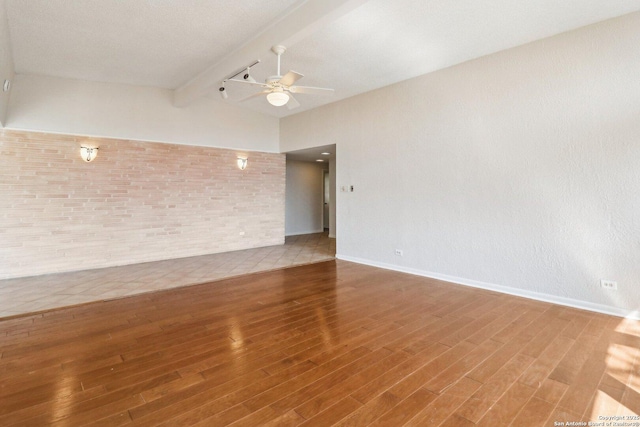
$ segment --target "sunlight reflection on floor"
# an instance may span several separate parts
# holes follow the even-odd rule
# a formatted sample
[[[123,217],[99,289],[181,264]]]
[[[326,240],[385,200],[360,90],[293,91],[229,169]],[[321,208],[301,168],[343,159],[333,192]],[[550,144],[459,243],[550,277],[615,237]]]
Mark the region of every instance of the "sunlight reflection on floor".
[[[616,416],[640,415],[640,321],[625,319],[616,327],[617,334],[613,336],[612,341],[609,345],[605,371],[593,401],[590,420],[595,421],[602,421],[599,417]],[[636,422],[639,420],[631,419],[627,420],[623,419],[618,421]]]

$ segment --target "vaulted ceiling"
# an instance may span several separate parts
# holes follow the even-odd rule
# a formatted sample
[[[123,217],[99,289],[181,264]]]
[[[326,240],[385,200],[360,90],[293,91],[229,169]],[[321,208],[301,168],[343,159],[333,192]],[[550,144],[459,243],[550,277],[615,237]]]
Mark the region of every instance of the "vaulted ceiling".
[[[640,0],[522,0],[275,0],[0,0],[5,1],[16,73],[54,76],[92,81],[151,86],[175,90],[174,102],[177,106],[186,105],[202,96],[213,97],[218,101],[236,104],[277,117],[283,117],[492,53],[614,17],[640,10]],[[263,97],[237,104],[239,100],[254,92],[255,88],[233,83],[227,84],[228,100],[222,100],[217,93],[220,82],[231,73],[256,60],[262,61],[252,69],[252,75],[259,82],[276,72],[276,56],[268,49],[274,44],[284,44],[288,48],[282,59],[283,73],[291,69],[306,75],[298,84],[334,88],[336,94],[328,96],[296,95],[302,107],[293,110],[269,105]]]

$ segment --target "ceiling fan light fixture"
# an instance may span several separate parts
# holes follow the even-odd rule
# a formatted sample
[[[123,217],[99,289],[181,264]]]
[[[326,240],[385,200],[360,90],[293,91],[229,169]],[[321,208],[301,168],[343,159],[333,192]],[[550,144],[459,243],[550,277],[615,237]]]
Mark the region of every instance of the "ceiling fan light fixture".
[[[286,104],[289,100],[289,95],[285,93],[284,93],[281,88],[280,90],[275,90],[267,95],[267,99],[270,104],[274,106],[282,106]]]

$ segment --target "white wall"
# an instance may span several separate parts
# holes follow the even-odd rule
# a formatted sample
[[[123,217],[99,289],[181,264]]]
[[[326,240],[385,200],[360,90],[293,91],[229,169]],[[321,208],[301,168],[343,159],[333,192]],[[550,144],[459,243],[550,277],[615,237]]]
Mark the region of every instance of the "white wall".
[[[19,74],[15,76],[6,127],[13,129],[42,131],[44,132],[116,138],[272,152],[278,152],[279,124],[276,118],[225,104],[218,99],[203,98],[184,108],[173,107],[171,90],[118,84],[88,82],[77,80]]]
[[[465,63],[281,120],[281,151],[288,151],[337,142],[337,185],[355,185],[355,193],[338,192],[338,257],[616,314],[640,314],[640,84],[640,12]],[[618,292],[600,289],[601,277],[618,281]],[[404,249],[404,257],[394,256],[394,248]]]
[[[5,2],[0,0],[0,127],[4,127],[5,123],[7,111],[11,90],[5,93],[2,89],[5,80],[13,81],[14,73],[14,66],[10,46],[10,42],[6,12]]]
[[[286,160],[285,219],[285,236],[323,232],[323,168],[315,163]]]

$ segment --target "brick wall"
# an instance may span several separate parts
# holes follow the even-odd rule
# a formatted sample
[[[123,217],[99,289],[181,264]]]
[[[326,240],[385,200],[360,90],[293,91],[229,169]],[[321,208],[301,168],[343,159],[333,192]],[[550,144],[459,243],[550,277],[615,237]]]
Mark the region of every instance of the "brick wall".
[[[284,239],[285,157],[281,154],[249,152],[214,148],[4,130],[0,130],[0,279],[65,271],[79,270],[198,255],[280,244]],[[80,158],[80,144],[99,146],[98,157],[90,164]],[[249,155],[248,167],[243,172],[237,168],[236,158],[239,154]]]

